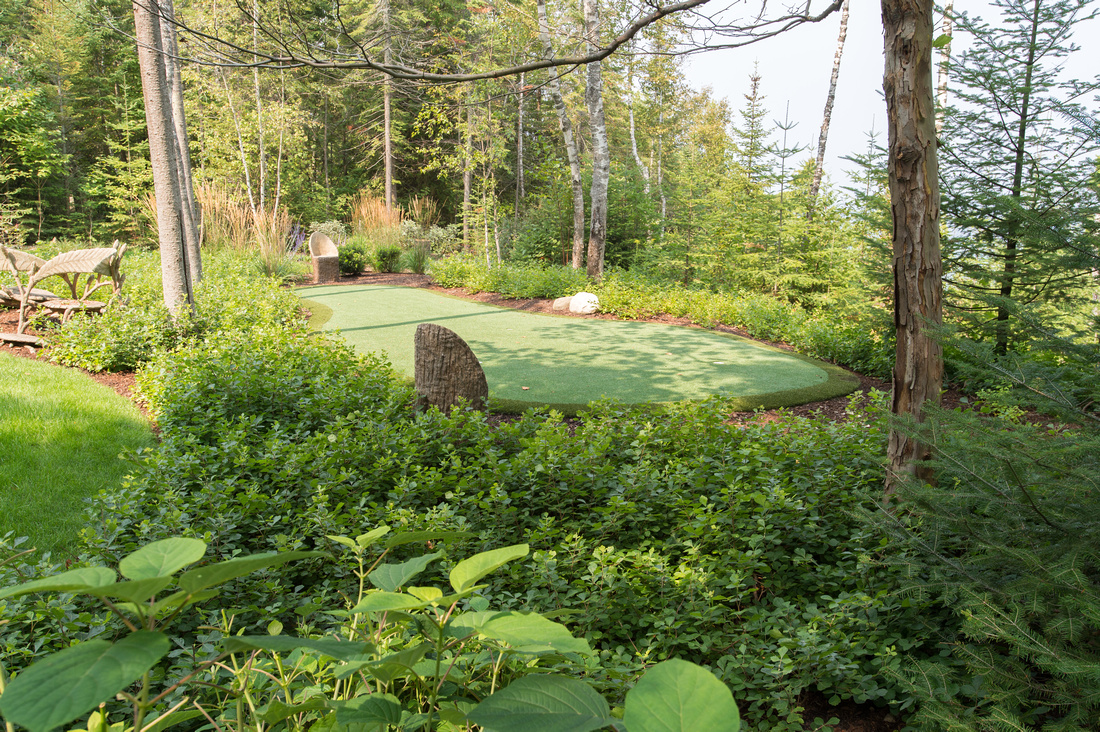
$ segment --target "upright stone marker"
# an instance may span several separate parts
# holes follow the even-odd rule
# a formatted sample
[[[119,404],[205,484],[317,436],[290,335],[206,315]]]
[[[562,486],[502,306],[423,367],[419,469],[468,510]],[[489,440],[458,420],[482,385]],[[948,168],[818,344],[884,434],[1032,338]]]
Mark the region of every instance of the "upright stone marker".
[[[466,399],[472,408],[485,409],[488,397],[488,387],[484,372],[476,357],[465,341],[452,331],[436,324],[424,323],[418,326],[414,337],[415,383],[420,409],[435,405],[442,411],[448,411],[461,399]]]

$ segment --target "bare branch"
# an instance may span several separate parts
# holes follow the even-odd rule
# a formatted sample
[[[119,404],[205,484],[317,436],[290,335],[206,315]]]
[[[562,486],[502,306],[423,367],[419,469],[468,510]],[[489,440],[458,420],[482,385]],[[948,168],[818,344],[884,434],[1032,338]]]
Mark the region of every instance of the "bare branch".
[[[774,37],[802,24],[819,22],[839,10],[843,0],[826,0],[827,6],[819,13],[812,13],[813,0],[805,0],[800,6],[784,8],[778,17],[766,18],[769,1],[761,0],[759,10],[747,20],[727,21],[733,5],[740,5],[747,0],[734,0],[711,13],[703,13],[700,9],[716,0],[681,0],[666,4],[653,0],[643,1],[648,12],[640,14],[606,43],[576,54],[548,58],[534,50],[532,60],[483,71],[441,73],[398,61],[386,63],[377,59],[373,52],[382,40],[378,33],[357,40],[353,31],[345,25],[340,0],[335,1],[333,21],[343,47],[323,47],[307,40],[309,34],[298,18],[291,17],[293,32],[288,34],[267,24],[244,3],[237,0],[236,9],[247,24],[254,24],[271,44],[267,51],[244,47],[213,31],[205,30],[177,17],[170,19],[198,52],[181,59],[198,65],[237,68],[344,70],[369,70],[394,79],[420,83],[447,84],[493,79],[557,67],[575,67],[603,60],[623,47],[649,26],[663,19],[679,15],[681,24],[692,33],[693,41],[662,54],[689,55],[711,50],[741,47]]]

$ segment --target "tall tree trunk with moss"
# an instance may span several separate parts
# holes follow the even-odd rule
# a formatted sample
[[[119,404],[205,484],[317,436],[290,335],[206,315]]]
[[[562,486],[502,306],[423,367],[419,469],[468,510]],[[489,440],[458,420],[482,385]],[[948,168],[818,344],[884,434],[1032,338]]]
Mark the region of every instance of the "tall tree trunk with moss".
[[[849,0],[844,0],[841,10],[840,27],[830,82],[817,149],[817,155],[813,180],[811,185],[807,207],[807,219],[812,221],[817,197],[819,193],[823,174],[826,147],[832,113],[847,30],[849,15]]]
[[[570,172],[573,212],[572,267],[577,270],[582,266],[584,254],[584,237],[585,207],[582,176],[579,154],[571,121],[563,99],[558,69],[551,69],[549,73],[548,87],[563,136]],[[539,33],[545,58],[552,58],[554,54],[547,15],[545,0],[538,0]]]
[[[587,79],[585,97],[589,112],[593,152],[593,171],[590,198],[591,210],[589,224],[589,238],[587,254],[587,275],[595,279],[600,279],[603,273],[607,231],[607,201],[610,172],[610,157],[602,93],[603,88],[601,62],[597,61],[587,64]],[[598,46],[599,18],[598,0],[582,0],[587,46],[589,53],[594,52]]]
[[[888,169],[893,226],[894,318],[897,338],[891,410],[894,416],[922,422],[926,402],[939,404],[943,373],[942,347],[931,335],[931,329],[942,323],[942,266],[940,250],[940,204],[931,57],[932,51],[933,0],[881,0],[885,47],[884,91],[887,103],[889,136],[889,158]],[[930,447],[894,427],[889,437],[886,494],[892,494],[898,483],[910,475],[932,483],[933,473],[921,463],[930,456]]]
[[[179,145],[175,139],[175,127],[172,121],[170,92],[166,75],[159,18],[160,8],[156,0],[134,0],[133,6],[139,65],[142,81],[150,150],[150,158],[157,204],[158,235],[161,258],[162,290],[165,304],[173,315],[178,315],[184,307],[194,308],[190,257],[183,226],[183,197],[181,193],[178,153]]]

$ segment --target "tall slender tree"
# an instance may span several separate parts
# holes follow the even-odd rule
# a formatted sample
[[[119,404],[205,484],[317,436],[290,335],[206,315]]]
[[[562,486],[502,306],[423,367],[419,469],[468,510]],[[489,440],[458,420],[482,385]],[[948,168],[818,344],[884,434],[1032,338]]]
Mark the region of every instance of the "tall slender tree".
[[[135,32],[145,105],[154,187],[157,199],[157,218],[164,303],[174,315],[186,307],[194,309],[194,268],[197,262],[191,262],[191,252],[183,222],[185,199],[182,193],[179,153],[180,143],[176,139],[176,126],[172,118],[171,94],[167,76],[160,19],[164,14],[161,4],[164,0],[133,0]]]
[[[956,103],[946,108],[944,170],[945,212],[950,218],[954,234],[949,240],[950,281],[953,304],[976,315],[975,324],[994,340],[996,352],[1004,354],[1013,346],[1012,313],[1017,304],[1049,304],[1087,296],[1085,288],[1096,265],[1096,190],[1087,185],[1100,144],[1094,109],[1081,104],[1100,88],[1100,82],[1066,81],[1060,74],[1062,61],[1077,48],[1068,40],[1079,23],[1096,15],[1095,4],[1089,0],[995,0],[1003,21],[995,28],[980,19],[961,14],[957,17],[957,30],[972,39],[972,44],[949,69]]]
[[[896,332],[896,346],[891,413],[923,422],[926,403],[939,404],[943,374],[942,347],[932,333],[942,322],[942,265],[940,249],[940,202],[932,72],[932,52],[933,0],[881,0],[885,48],[884,88],[888,115],[889,180],[893,228],[894,320]],[[887,496],[909,475],[931,483],[934,477],[925,462],[931,455],[930,447],[896,428],[891,430],[888,447]]]
[[[549,73],[548,88],[562,134],[569,168],[572,199],[573,225],[572,230],[572,267],[577,270],[582,266],[584,251],[584,238],[585,206],[580,158],[573,127],[562,93],[559,73],[558,69],[551,69]],[[545,0],[538,0],[539,35],[545,57],[552,58],[554,54]]]
[[[823,176],[826,147],[831,121],[832,113],[847,30],[849,15],[849,0],[844,0],[840,13],[840,27],[828,92],[817,147],[817,154],[813,180],[810,188],[807,215],[807,219],[812,220],[814,213],[814,208]]]
[[[587,64],[585,99],[589,112],[589,122],[592,140],[593,170],[590,197],[589,237],[586,267],[588,276],[597,279],[602,278],[607,235],[607,208],[610,173],[610,155],[603,100],[603,86],[601,61],[597,60]],[[598,0],[582,0],[585,29],[586,45],[591,54],[599,45],[599,14]]]

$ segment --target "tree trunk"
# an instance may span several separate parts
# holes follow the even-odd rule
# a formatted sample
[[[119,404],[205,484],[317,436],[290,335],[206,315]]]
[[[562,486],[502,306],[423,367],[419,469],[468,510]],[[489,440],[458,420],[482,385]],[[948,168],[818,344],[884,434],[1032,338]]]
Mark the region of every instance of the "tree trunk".
[[[840,27],[834,61],[818,144],[816,163],[808,200],[807,220],[812,221],[814,212],[814,208],[822,180],[827,139],[831,121],[831,117],[847,29],[849,14],[849,0],[844,0],[841,10]]]
[[[259,207],[262,211],[266,206],[266,169],[265,134],[263,119],[262,101],[258,67],[253,66],[254,93],[257,118],[258,173],[258,193]],[[258,46],[258,21],[253,21],[253,35],[254,51]],[[254,0],[253,5],[253,17],[258,19],[259,15],[258,3]]]
[[[573,209],[573,230],[572,267],[579,270],[583,262],[584,252],[584,223],[585,219],[583,185],[579,155],[571,122],[564,102],[557,70],[551,68],[548,86],[563,135],[567,158],[570,169]],[[540,36],[545,58],[553,58],[553,49],[550,37],[545,0],[539,0],[538,5]]]
[[[232,93],[227,82],[225,69],[218,69],[225,91],[230,112],[234,122],[238,145],[238,151],[242,166],[243,180],[249,200],[252,212],[256,214],[257,206],[251,186],[251,180],[239,117],[233,104]]]
[[[517,126],[516,149],[517,158],[514,215],[517,221],[520,213],[521,203],[524,197],[524,146],[523,141],[525,132],[524,125],[524,101],[525,73],[519,75],[517,102]]]
[[[632,153],[643,180],[644,189],[644,193],[648,196],[650,192],[650,171],[640,156],[637,144],[635,128],[634,97],[634,62],[632,56],[629,62],[628,81],[628,100],[629,126],[630,137]]]
[[[940,219],[937,149],[931,64],[932,48],[933,0],[881,0],[885,45],[884,91],[887,103],[889,135],[889,182],[893,223],[894,316],[897,338],[891,411],[895,417],[922,421],[925,402],[939,403],[943,372],[942,348],[929,334],[929,329],[942,323],[942,268],[939,231]],[[908,475],[932,483],[932,470],[917,463],[930,457],[930,447],[911,438],[894,427],[890,432],[886,490],[887,498]]]
[[[936,129],[937,134],[942,132],[945,111],[947,103],[950,58],[951,54],[951,43],[949,39],[945,46],[939,49],[939,58],[936,97],[937,95]],[[941,34],[950,38],[953,32],[953,0],[946,0],[944,7]]]
[[[165,305],[173,315],[177,315],[185,304],[193,309],[194,301],[188,253],[183,231],[178,152],[171,112],[171,104],[165,69],[159,21],[159,7],[155,0],[134,0],[133,6],[139,65],[142,81],[155,194],[157,199],[158,234],[161,257],[162,289]]]
[[[473,165],[472,158],[473,116],[472,96],[467,98],[466,110],[465,151],[463,173],[463,241],[465,249],[469,249],[471,241],[471,231],[470,227],[471,211],[472,177],[472,169]]]
[[[385,176],[384,187],[385,205],[387,212],[391,212],[394,204],[393,158],[392,141],[392,114],[391,107],[392,99],[391,78],[388,74],[384,76],[383,87],[384,135],[384,166]],[[385,38],[385,45],[383,55],[385,65],[390,66],[392,59],[390,29],[390,2],[386,0],[383,6],[383,19]]]
[[[171,0],[160,0],[161,16],[159,21],[167,82],[169,86],[172,119],[176,144],[178,149],[179,183],[182,202],[182,222],[190,267],[192,286],[202,279],[201,266],[202,218],[201,211],[195,195],[183,97],[183,86],[180,66],[173,5]]]
[[[1024,83],[1021,95],[1018,126],[1013,144],[1014,150],[1014,163],[1012,184],[1010,195],[1017,202],[1023,197],[1023,179],[1028,143],[1028,131],[1031,121],[1031,101],[1034,71],[1037,60],[1037,39],[1040,22],[1041,0],[1034,0],[1032,14]],[[1019,257],[1019,233],[1022,226],[1015,206],[1008,222],[1008,234],[1005,244],[1004,262],[998,294],[1006,300],[1012,297],[1017,274],[1016,270]],[[997,318],[995,352],[1001,356],[1007,353],[1010,339],[1009,310],[1002,300],[997,307]]]
[[[599,281],[603,274],[606,239],[608,185],[610,174],[610,158],[602,95],[601,62],[597,61],[587,64],[586,103],[589,111],[593,151],[593,173],[590,197],[591,209],[589,225],[589,238],[587,256],[587,275]],[[595,51],[598,45],[599,10],[597,0],[582,0],[585,25],[587,50],[591,53]]]

